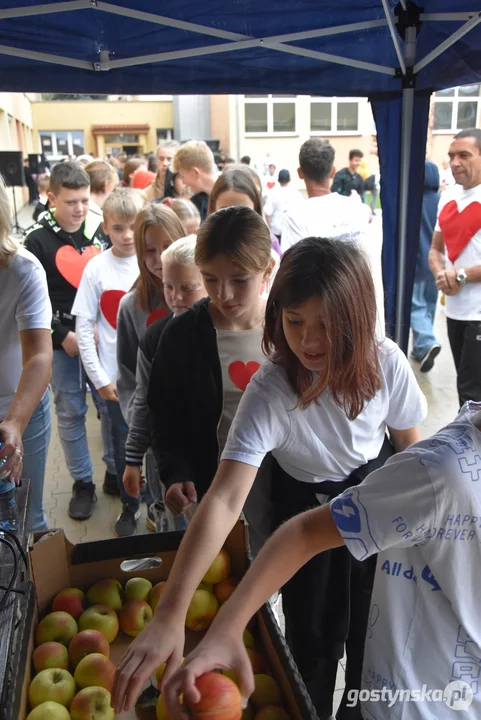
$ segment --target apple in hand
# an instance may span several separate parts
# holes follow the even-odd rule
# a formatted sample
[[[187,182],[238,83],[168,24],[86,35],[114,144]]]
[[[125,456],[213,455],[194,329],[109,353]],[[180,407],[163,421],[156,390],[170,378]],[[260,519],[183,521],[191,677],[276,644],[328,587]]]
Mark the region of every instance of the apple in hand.
[[[219,605],[217,600],[214,595],[206,590],[198,589],[194,593],[187,612],[185,623],[186,627],[195,631],[202,631],[207,629],[213,621],[217,613]]]
[[[154,586],[150,592],[148,601],[154,613],[159,601],[161,595],[166,585],[166,581],[161,581]]]
[[[112,688],[115,674],[115,665],[106,657],[99,653],[93,653],[83,658],[76,667],[74,674],[75,681],[80,689],[95,686],[102,687],[106,689],[110,692]]]
[[[149,604],[141,600],[131,600],[125,604],[119,614],[120,627],[125,634],[134,637],[138,636],[150,621],[152,620],[153,612]]]
[[[89,629],[94,629],[100,631],[105,637],[110,644],[117,636],[119,629],[119,623],[117,614],[113,609],[105,605],[93,605],[81,614],[78,625],[81,631]]]
[[[71,665],[75,669],[79,662],[86,656],[93,653],[99,653],[105,655],[108,659],[110,656],[110,646],[105,636],[100,631],[93,629],[88,629],[80,632],[74,636],[70,643],[68,650],[68,655]]]
[[[230,558],[227,552],[223,548],[215,559],[210,567],[204,576],[202,580],[203,583],[214,584],[214,585],[228,578],[231,564]]]
[[[53,701],[67,707],[69,706],[75,694],[75,682],[73,677],[67,670],[61,669],[45,669],[36,675],[29,686],[28,695],[30,704],[33,708],[47,701]]]
[[[236,684],[229,678],[220,673],[213,672],[209,672],[202,675],[196,679],[196,686],[201,696],[200,702],[194,703],[188,702],[188,706],[194,720],[241,720],[242,716],[242,700],[240,691]]]
[[[96,582],[87,592],[87,598],[89,605],[103,604],[108,606],[114,610],[119,611],[122,606],[122,585],[118,580],[112,579],[106,579]]]
[[[51,701],[47,701],[40,704],[31,711],[27,717],[27,720],[72,720],[69,711],[62,705],[56,702]]]
[[[67,646],[73,637],[78,631],[77,623],[73,617],[64,611],[57,611],[49,614],[42,619],[37,627],[36,636],[37,645],[51,641],[55,641]]]
[[[150,592],[152,589],[152,583],[147,579],[138,577],[140,578],[132,578],[128,580],[125,586],[125,592],[127,600],[141,600],[147,602],[149,597]]]
[[[35,650],[32,657],[34,668],[37,673],[45,669],[51,668],[68,669],[69,663],[69,658],[67,648],[59,642],[51,641],[39,645]]]
[[[52,605],[52,611],[62,611],[66,612],[76,619],[80,616],[86,607],[85,594],[83,591],[77,588],[66,588],[57,594],[54,599]]]
[[[114,720],[114,711],[111,705],[111,696],[109,691],[103,687],[95,686],[82,689],[74,698],[70,707],[70,712],[71,720]]]

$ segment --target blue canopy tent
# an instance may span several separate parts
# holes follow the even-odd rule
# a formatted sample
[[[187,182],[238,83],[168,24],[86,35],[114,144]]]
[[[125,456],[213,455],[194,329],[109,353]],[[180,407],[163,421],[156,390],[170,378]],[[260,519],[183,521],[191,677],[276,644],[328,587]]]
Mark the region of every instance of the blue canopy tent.
[[[481,0],[424,0],[423,7],[409,0],[278,0],[261,8],[257,0],[216,0],[163,2],[151,0],[75,0],[40,4],[32,0],[0,0],[0,90],[45,92],[210,94],[221,93],[283,93],[370,97],[376,121],[382,180],[383,227],[384,237],[383,262],[387,328],[403,348],[407,349],[411,294],[419,231],[425,149],[431,91],[481,81]]]

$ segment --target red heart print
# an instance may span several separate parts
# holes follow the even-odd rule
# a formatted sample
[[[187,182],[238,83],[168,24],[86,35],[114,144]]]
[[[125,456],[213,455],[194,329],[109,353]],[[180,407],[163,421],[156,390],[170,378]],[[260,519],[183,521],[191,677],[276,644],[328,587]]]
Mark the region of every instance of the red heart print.
[[[245,363],[241,361],[234,361],[229,366],[229,376],[232,381],[241,391],[245,391],[246,388],[252,376],[256,373],[260,366],[260,362],[252,361]]]
[[[267,184],[267,188],[269,189],[273,189],[275,186],[275,182],[273,181],[268,181]]]
[[[117,318],[119,305],[121,300],[125,295],[125,291],[117,290],[107,290],[102,293],[100,300],[100,309],[105,318],[112,328],[116,329],[117,325]]]
[[[150,313],[146,321],[146,327],[148,327],[157,320],[167,316],[170,312],[165,308],[158,308]]]
[[[100,253],[100,249],[92,245],[87,247],[83,253],[79,253],[75,248],[69,245],[64,245],[58,249],[55,258],[56,267],[66,281],[70,283],[73,287],[78,288],[84,270],[87,264],[92,258]]]
[[[460,213],[457,204],[456,200],[450,200],[443,208],[439,216],[439,223],[450,261],[454,263],[473,237],[481,228],[481,203],[475,201],[471,203]]]

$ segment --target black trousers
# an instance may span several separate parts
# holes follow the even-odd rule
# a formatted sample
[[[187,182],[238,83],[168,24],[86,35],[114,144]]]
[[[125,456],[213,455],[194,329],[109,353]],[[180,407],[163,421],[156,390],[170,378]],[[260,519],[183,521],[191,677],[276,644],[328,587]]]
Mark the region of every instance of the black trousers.
[[[481,321],[464,321],[447,318],[447,327],[449,340],[457,374],[457,387],[460,406],[469,400],[481,402]]]
[[[338,663],[346,649],[347,659],[345,693],[337,715],[337,720],[361,720],[359,707],[346,707],[348,689],[360,689],[364,648],[376,562],[375,556],[361,563],[351,556],[345,546],[316,555],[281,589],[286,626],[286,639],[318,714],[320,720],[326,720],[332,713],[332,706]],[[384,464],[394,451],[390,442],[386,439],[379,457],[356,470],[346,481],[338,483],[327,482],[315,485],[300,482],[290,477],[274,460],[273,479],[273,493],[276,527],[303,511],[319,506],[315,494],[320,493],[335,497],[348,488],[358,484],[371,472]]]

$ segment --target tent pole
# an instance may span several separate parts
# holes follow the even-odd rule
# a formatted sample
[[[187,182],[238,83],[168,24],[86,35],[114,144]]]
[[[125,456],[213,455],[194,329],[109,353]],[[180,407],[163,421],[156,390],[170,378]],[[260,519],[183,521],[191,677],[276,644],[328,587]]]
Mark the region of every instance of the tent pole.
[[[403,331],[402,323],[405,295],[406,260],[407,228],[408,198],[409,189],[411,156],[411,141],[413,122],[414,96],[414,87],[403,87],[402,98],[401,151],[399,207],[399,236],[397,266],[396,320],[396,342],[402,346]],[[406,31],[405,46],[405,60],[407,68],[412,68],[415,60],[417,31],[415,27],[407,27]]]

